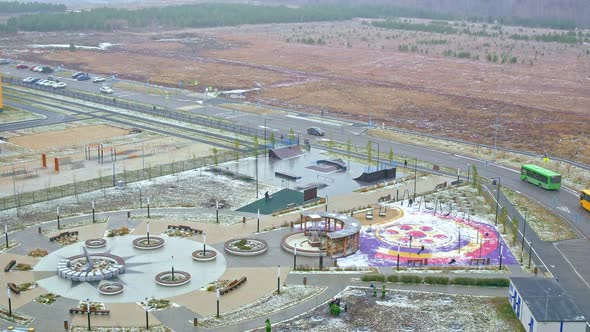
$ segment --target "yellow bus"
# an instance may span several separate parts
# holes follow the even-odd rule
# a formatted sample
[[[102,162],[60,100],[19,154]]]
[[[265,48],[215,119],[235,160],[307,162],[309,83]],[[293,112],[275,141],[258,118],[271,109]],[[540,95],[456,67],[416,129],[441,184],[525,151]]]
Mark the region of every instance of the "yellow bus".
[[[590,190],[583,190],[581,194],[580,195],[580,203],[582,207],[588,211],[590,211]]]

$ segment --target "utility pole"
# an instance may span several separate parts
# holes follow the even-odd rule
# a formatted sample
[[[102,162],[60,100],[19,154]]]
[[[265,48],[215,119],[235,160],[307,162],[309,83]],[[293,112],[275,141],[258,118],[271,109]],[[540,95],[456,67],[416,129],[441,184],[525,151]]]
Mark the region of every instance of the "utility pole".
[[[416,198],[416,194],[417,180],[417,157],[416,155],[415,161],[415,165],[414,169],[415,173],[414,190],[413,197],[414,201]]]

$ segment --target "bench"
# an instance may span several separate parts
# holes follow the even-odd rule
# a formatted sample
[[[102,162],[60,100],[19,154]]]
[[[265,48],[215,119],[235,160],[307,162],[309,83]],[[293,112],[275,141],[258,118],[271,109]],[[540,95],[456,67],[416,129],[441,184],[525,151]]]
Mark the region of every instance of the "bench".
[[[428,264],[428,259],[409,259],[407,262],[408,266],[424,266]]]
[[[373,218],[373,210],[369,210],[371,211],[367,211],[366,214],[366,219],[368,220],[372,220]]]
[[[7,283],[8,287],[13,293],[17,294],[17,295],[21,293],[21,292],[18,288],[15,283]]]
[[[108,316],[110,315],[110,310],[90,310],[90,313],[95,315]],[[85,309],[77,308],[70,308],[69,310],[70,314],[86,314],[89,312]]]
[[[471,265],[486,265],[486,261],[488,265],[490,260],[489,258],[473,258],[475,259],[470,259],[468,264]]]
[[[224,295],[228,293],[238,287],[242,285],[247,279],[248,278],[244,276],[239,279],[234,280],[229,284],[225,287],[220,290],[220,295]]]
[[[16,260],[11,260],[6,266],[4,269],[4,272],[8,272],[13,268],[16,263]]]
[[[67,232],[63,232],[58,235],[50,237],[49,240],[51,242],[53,242],[63,237],[76,236],[78,236],[78,231],[71,231],[73,232],[65,231]]]
[[[179,225],[168,225],[168,229],[171,230],[171,229],[174,230],[184,231],[196,234],[201,234],[204,232],[201,230],[195,229],[189,226]]]
[[[379,212],[379,216],[381,217],[385,217],[386,215],[386,207],[382,207],[384,208],[380,208]]]
[[[380,197],[378,200],[378,202],[383,202],[390,201],[391,199],[391,194],[388,194],[388,195]]]

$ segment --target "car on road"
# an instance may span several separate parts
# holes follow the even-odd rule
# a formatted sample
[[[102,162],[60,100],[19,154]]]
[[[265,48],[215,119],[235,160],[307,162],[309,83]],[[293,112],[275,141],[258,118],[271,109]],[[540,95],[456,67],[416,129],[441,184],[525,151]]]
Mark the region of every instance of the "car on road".
[[[87,75],[85,73],[81,72],[77,72],[73,74],[72,75],[71,77],[75,79],[77,79],[79,76],[83,75]]]
[[[94,83],[98,83],[107,81],[106,80],[106,79],[102,77],[95,77],[92,81]]]
[[[22,81],[26,83],[30,83],[34,81],[33,80],[36,78],[32,77],[28,77],[22,80]]]
[[[307,129],[307,133],[311,135],[318,136],[324,136],[325,134],[323,130],[318,127],[311,127]]]
[[[10,59],[0,59],[0,65],[10,64],[11,60],[10,62]]]
[[[32,71],[36,71],[36,69],[40,66],[35,65],[28,68],[30,69],[28,70]]]
[[[113,88],[107,87],[101,87],[99,91],[102,93],[107,94],[111,94],[115,92],[111,89]]]
[[[83,81],[90,80],[90,76],[89,76],[85,74],[81,75],[76,78],[78,81]]]
[[[67,84],[63,82],[55,82],[52,86],[57,89],[62,88],[66,88],[67,86]]]
[[[29,68],[29,66],[25,64],[18,64],[16,67],[16,69],[25,69]]]

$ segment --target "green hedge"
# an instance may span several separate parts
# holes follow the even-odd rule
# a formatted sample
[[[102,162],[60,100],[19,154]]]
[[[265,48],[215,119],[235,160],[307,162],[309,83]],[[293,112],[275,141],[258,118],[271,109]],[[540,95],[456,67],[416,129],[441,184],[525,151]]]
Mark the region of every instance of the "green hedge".
[[[477,278],[459,277],[451,280],[451,284],[458,285],[472,286],[493,287],[508,287],[510,282],[509,279],[501,278]]]
[[[419,276],[415,275],[402,275],[399,279],[400,282],[405,283],[410,283],[419,284],[423,282],[423,278]]]
[[[385,275],[381,274],[373,274],[371,275],[363,275],[361,278],[361,280],[366,282],[370,281],[385,282],[386,280],[386,279]]]
[[[395,283],[399,282],[399,276],[397,275],[391,275],[387,276],[387,281],[390,282]]]
[[[447,277],[440,277],[432,276],[428,276],[424,278],[424,283],[429,284],[436,284],[445,285],[449,284],[449,278]]]

